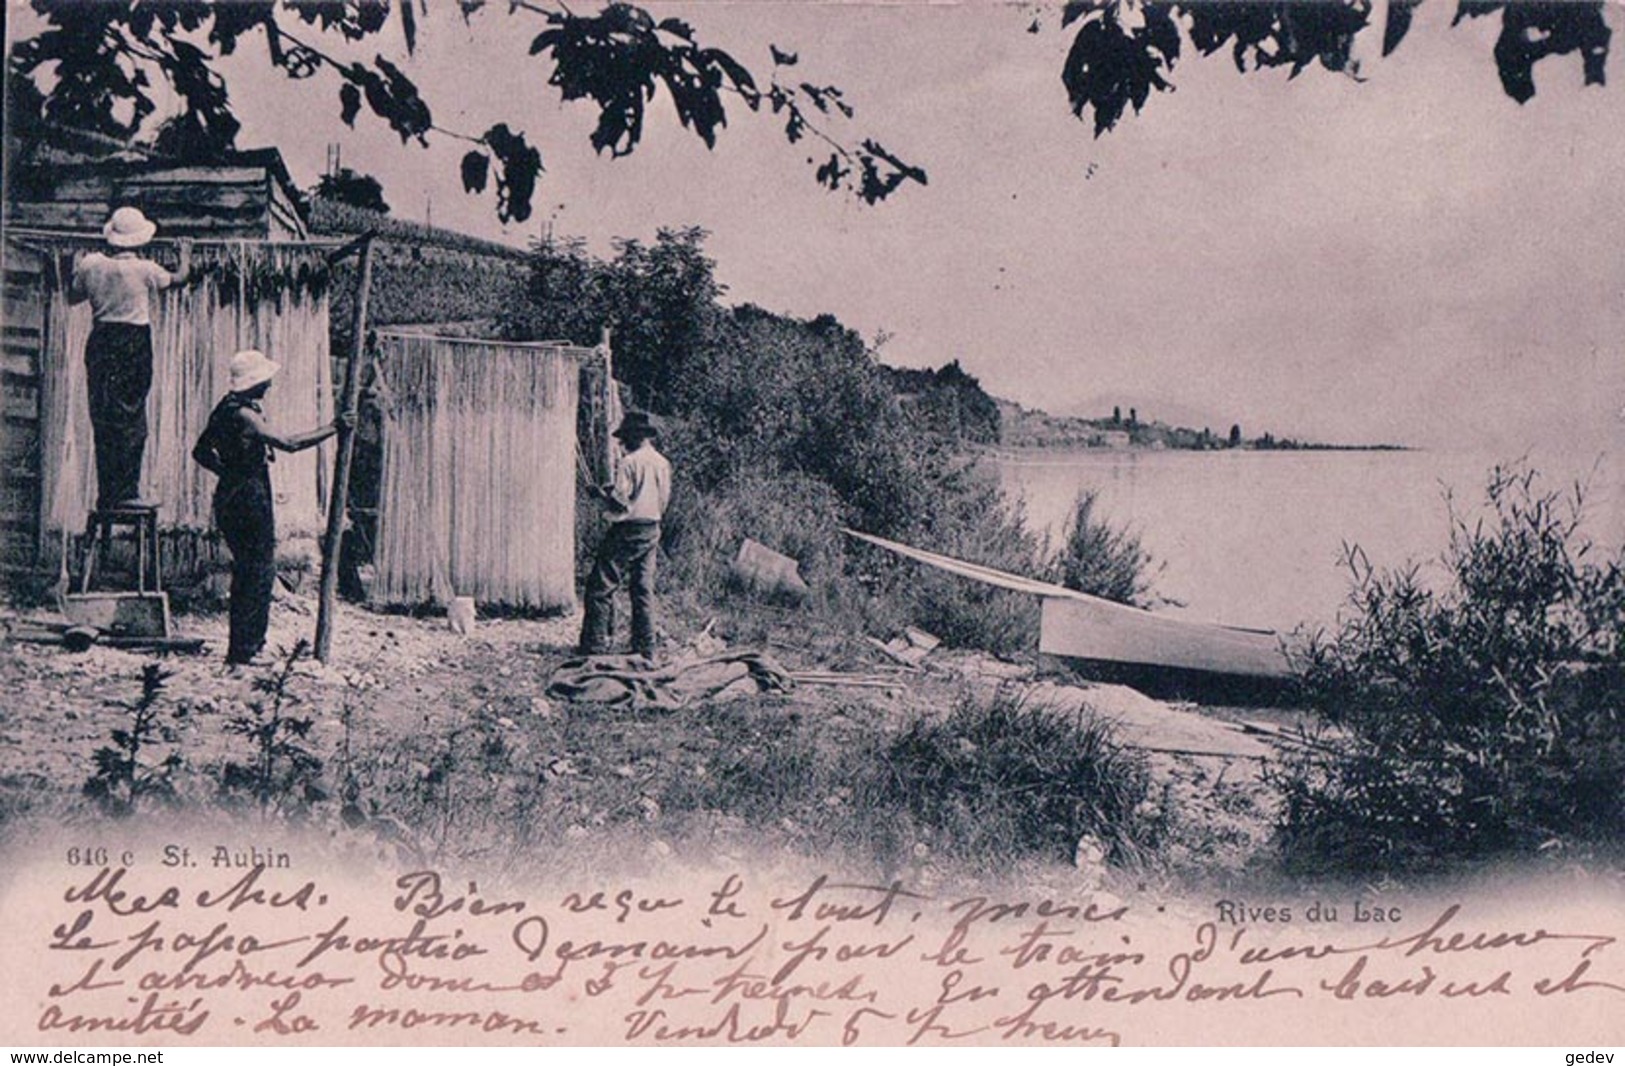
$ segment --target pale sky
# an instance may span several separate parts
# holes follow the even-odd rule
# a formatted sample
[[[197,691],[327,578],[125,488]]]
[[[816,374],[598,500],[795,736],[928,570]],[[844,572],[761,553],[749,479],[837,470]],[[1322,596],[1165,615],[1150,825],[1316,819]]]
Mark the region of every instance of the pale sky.
[[[277,145],[302,186],[315,182],[330,142],[341,143],[345,164],[378,177],[397,215],[421,219],[432,196],[434,223],[523,245],[551,217],[557,236],[583,235],[601,253],[615,235],[651,239],[659,226],[703,225],[730,299],[802,316],[830,311],[868,337],[889,333],[884,359],[909,366],[958,360],[994,394],[1065,413],[1135,403],[1143,416],[1323,439],[1514,449],[1578,437],[1589,448],[1625,448],[1625,10],[1611,4],[1610,86],[1583,88],[1577,58],[1552,58],[1536,66],[1537,97],[1522,108],[1502,93],[1491,54],[1498,17],[1447,27],[1454,0],[1428,0],[1396,55],[1367,61],[1364,84],[1314,67],[1289,85],[1283,72],[1239,76],[1227,55],[1184,58],[1173,74],[1178,87],[1100,139],[1070,114],[1058,71],[1070,38],[1049,10],[1040,35],[1024,32],[1038,7],[984,3],[654,3],[650,10],[691,20],[703,41],[727,48],[765,77],[769,41],[802,55],[797,77],[841,85],[859,113],[853,132],[873,136],[930,173],[929,188],[908,187],[877,208],[817,188],[803,147],[787,145],[774,118],[734,107],[714,153],[672,121],[654,121],[636,155],[614,162],[590,150],[591,105],[563,105],[545,83],[549,68],[526,53],[541,20],[498,1],[466,28],[448,0],[435,0],[411,60],[395,27],[363,48],[401,61],[421,85],[440,125],[476,133],[501,120],[525,128],[547,165],[530,225],[502,229],[491,198],[464,195],[457,180],[458,142],[408,147],[365,111],[354,132],[339,122],[335,81],[265,78],[262,43],[245,38],[235,90],[244,146]]]

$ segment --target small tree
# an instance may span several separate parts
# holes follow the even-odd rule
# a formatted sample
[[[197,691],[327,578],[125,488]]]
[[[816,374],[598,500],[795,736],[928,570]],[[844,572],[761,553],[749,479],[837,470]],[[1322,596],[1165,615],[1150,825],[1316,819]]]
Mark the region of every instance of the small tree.
[[[1229,447],[1234,448],[1240,447],[1243,440],[1241,427],[1237,424],[1233,424],[1230,429],[1228,439]]]
[[[342,167],[334,173],[323,175],[311,193],[314,197],[343,203],[359,208],[389,214],[390,207],[384,199],[380,182],[370,175],[360,174],[348,167]]]

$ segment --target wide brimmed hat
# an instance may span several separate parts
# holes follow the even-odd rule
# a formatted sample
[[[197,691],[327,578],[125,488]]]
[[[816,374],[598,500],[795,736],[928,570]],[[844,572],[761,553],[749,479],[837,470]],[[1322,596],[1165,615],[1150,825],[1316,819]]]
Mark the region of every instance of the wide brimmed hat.
[[[633,437],[651,438],[659,436],[660,432],[657,422],[651,415],[642,411],[628,411],[613,435],[621,440]]]
[[[116,209],[103,228],[103,235],[109,245],[119,248],[135,248],[147,244],[156,233],[157,226],[136,207],[128,206]]]
[[[242,392],[271,380],[281,368],[279,364],[265,356],[262,352],[254,349],[246,349],[236,353],[231,357],[229,389],[232,392]]]

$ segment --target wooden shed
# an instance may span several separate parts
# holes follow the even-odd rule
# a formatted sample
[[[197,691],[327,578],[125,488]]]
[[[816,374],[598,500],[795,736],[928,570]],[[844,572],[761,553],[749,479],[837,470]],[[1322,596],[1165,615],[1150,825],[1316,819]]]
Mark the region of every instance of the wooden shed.
[[[331,419],[335,397],[328,334],[330,273],[324,246],[305,241],[290,182],[275,151],[239,153],[215,167],[120,161],[55,167],[53,183],[25,176],[9,187],[4,248],[3,356],[4,434],[0,444],[0,562],[9,580],[52,564],[61,535],[80,532],[94,500],[94,471],[82,352],[92,323],[88,305],[71,305],[65,297],[75,255],[100,245],[100,227],[114,207],[135,204],[159,225],[159,237],[143,252],[174,270],[179,262],[178,237],[194,238],[192,256],[201,280],[184,288],[164,292],[154,306],[154,384],[148,400],[149,435],[142,480],[159,495],[169,568],[212,555],[212,477],[189,458],[192,445],[225,386],[230,355],[241,347],[258,347],[284,366],[265,406],[272,424],[297,431]],[[321,531],[332,462],[330,445],[279,458],[273,469],[280,533],[287,538]]]
[[[559,343],[523,343],[382,331],[378,366],[384,412],[382,476],[371,599],[377,603],[414,605],[462,596],[511,608],[569,610],[575,603],[575,511],[578,456],[576,428],[582,366],[595,351]]]
[[[97,234],[114,206],[134,205],[159,224],[161,237],[230,238],[281,241],[306,239],[308,233],[295,203],[297,191],[276,148],[229,153],[206,164],[122,159],[28,166],[8,178],[6,223],[10,227]]]

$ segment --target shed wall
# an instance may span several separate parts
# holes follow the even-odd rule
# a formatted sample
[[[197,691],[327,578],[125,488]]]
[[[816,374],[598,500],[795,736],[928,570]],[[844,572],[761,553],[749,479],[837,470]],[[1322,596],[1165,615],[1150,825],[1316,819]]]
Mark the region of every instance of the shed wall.
[[[203,531],[211,528],[214,477],[191,460],[190,451],[216,401],[226,392],[230,355],[241,347],[257,347],[284,366],[263,406],[272,427],[289,433],[310,429],[333,418],[334,391],[328,348],[328,298],[324,289],[295,282],[276,292],[263,290],[264,278],[295,277],[302,268],[321,269],[319,251],[246,243],[196,251],[197,259],[227,260],[233,272],[207,271],[197,284],[160,294],[153,305],[154,381],[148,400],[149,435],[143,463],[143,482],[161,501],[160,524],[163,529]],[[77,241],[47,253],[20,241],[6,241],[6,428],[3,452],[6,480],[0,511],[8,568],[33,567],[60,532],[79,533],[95,500],[95,476],[83,354],[92,323],[88,304],[70,305],[64,290]],[[272,468],[279,531],[284,537],[321,531],[332,459],[330,442],[294,455],[280,455]],[[152,252],[160,259],[172,258],[173,250],[156,244]],[[244,279],[259,279],[252,289]]]
[[[67,165],[20,176],[7,208],[9,225],[38,229],[98,233],[114,206],[137,205],[158,224],[161,237],[272,239],[302,239],[307,231],[278,175],[278,164],[247,162],[234,165],[98,164]]]

